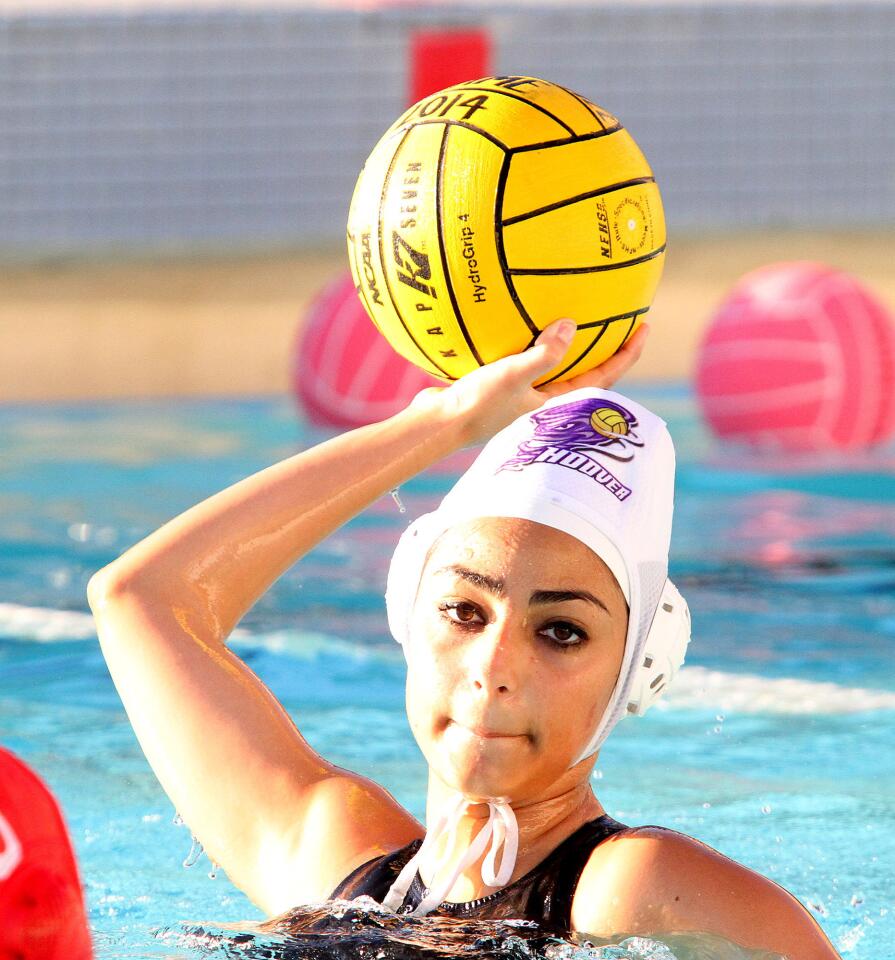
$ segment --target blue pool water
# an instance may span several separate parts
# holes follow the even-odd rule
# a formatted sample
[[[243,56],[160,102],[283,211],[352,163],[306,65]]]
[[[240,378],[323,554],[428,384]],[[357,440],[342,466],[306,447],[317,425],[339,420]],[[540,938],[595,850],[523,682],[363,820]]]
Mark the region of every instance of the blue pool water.
[[[659,823],[690,833],[780,882],[805,902],[845,957],[863,960],[895,958],[895,453],[892,448],[862,457],[769,461],[719,450],[701,428],[689,393],[674,386],[631,389],[632,394],[667,418],[678,447],[679,473],[671,574],[690,601],[695,631],[687,666],[661,708],[618,727],[601,755],[595,788],[610,813],[629,823]],[[191,841],[140,753],[101,658],[83,593],[90,574],[174,514],[252,471],[321,439],[284,400],[141,402],[80,406],[7,407],[0,418],[0,740],[34,765],[61,798],[80,859],[100,958],[173,957],[172,944],[154,933],[182,921],[237,921],[261,915],[222,875],[211,881],[207,859],[183,869]],[[233,645],[281,698],[313,745],[330,759],[380,780],[419,817],[422,813],[426,773],[404,719],[402,657],[387,635],[382,599],[388,555],[402,526],[446,490],[456,464],[419,478],[401,490],[406,516],[386,497],[283,577],[244,620]],[[193,956],[182,944],[176,956]]]

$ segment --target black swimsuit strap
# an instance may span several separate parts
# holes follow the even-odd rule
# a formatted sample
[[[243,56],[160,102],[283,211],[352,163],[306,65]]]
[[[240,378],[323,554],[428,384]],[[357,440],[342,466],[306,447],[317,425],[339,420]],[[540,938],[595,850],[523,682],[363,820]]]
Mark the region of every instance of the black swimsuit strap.
[[[585,824],[563,841],[528,873],[492,894],[469,902],[443,902],[433,914],[473,918],[508,918],[534,920],[544,929],[570,931],[572,901],[582,873],[594,849],[607,838],[625,829],[624,825],[605,815]],[[369,861],[356,869],[333,891],[332,898],[351,899],[365,894],[381,902],[400,871],[419,849],[422,840],[416,840],[401,849]],[[404,902],[404,909],[408,911],[414,908],[425,894],[425,886],[417,872]]]

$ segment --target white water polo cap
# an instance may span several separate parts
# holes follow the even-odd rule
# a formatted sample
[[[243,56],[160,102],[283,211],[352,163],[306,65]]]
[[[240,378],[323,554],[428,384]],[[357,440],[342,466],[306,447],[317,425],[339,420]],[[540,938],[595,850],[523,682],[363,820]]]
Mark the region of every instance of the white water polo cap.
[[[402,535],[391,560],[386,595],[388,621],[393,636],[401,645],[408,643],[412,610],[428,554],[439,537],[455,524],[483,517],[523,518],[558,529],[580,540],[600,557],[615,576],[628,603],[629,617],[624,655],[613,695],[596,729],[575,763],[595,753],[619,719],[628,713],[642,715],[666,687],[683,662],[690,632],[688,607],[666,576],[673,508],[674,450],[665,422],[639,404],[611,390],[583,388],[550,400],[534,412],[520,417],[492,439],[435,510],[415,520]]]

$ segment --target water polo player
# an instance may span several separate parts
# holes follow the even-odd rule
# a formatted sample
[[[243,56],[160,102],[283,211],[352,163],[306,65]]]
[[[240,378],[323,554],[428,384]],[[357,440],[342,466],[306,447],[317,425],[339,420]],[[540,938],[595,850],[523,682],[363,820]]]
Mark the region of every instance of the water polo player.
[[[644,712],[680,664],[688,635],[687,607],[666,577],[673,494],[674,451],[663,422],[637,404],[605,389],[637,359],[643,334],[595,371],[540,391],[530,384],[561,359],[569,342],[570,324],[556,323],[527,352],[487,365],[444,389],[425,391],[402,413],[384,422],[346,433],[245,479],[183,513],[92,578],[90,599],[107,663],[146,756],[179,813],[233,882],[271,916],[303,903],[367,894],[399,911],[538,921],[543,927],[607,937],[701,931],[800,960],[837,956],[807,911],[780,887],[687,836],[655,827],[625,827],[604,813],[589,780],[599,746],[622,714]],[[428,763],[427,831],[379,785],[327,762],[307,745],[284,708],[224,642],[240,619],[278,577],[312,547],[383,494],[460,447],[489,439],[488,446],[435,512],[418,519],[403,535],[392,560],[387,593],[388,621],[408,660],[407,707],[411,727]]]

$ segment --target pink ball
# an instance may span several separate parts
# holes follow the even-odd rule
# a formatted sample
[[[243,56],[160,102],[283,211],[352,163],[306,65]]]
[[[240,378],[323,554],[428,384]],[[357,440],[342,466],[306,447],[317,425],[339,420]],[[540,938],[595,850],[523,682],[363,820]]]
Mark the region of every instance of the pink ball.
[[[879,443],[895,433],[895,327],[885,307],[851,275],[816,262],[791,262],[764,266],[742,277],[713,317],[697,358],[696,391],[705,419],[718,436],[761,446],[794,450],[855,449]]]
[[[432,378],[397,354],[375,327],[360,302],[350,274],[331,282],[313,302],[295,342],[292,365],[293,392],[311,420],[320,425],[352,428],[387,418],[405,407],[418,392],[426,387],[445,384]]]

